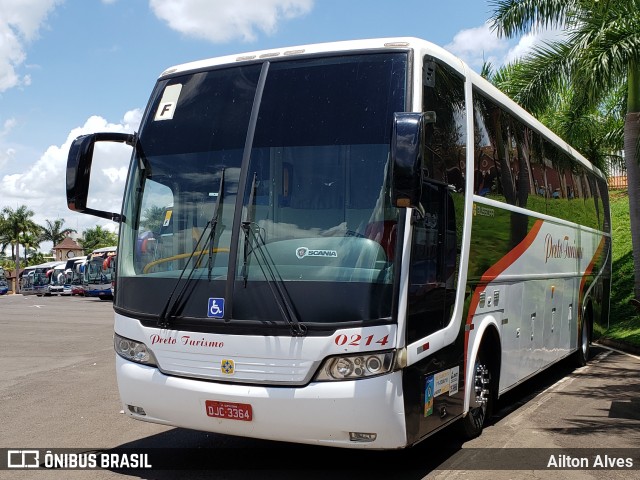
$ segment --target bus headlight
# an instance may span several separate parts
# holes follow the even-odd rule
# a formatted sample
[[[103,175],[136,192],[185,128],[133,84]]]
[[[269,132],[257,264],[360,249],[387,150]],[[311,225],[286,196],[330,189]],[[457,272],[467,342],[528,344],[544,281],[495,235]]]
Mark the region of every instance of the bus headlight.
[[[151,350],[143,343],[139,342],[114,334],[114,347],[117,354],[127,360],[151,366],[157,366],[157,362]]]
[[[364,353],[353,355],[334,357],[329,358],[324,361],[315,378],[316,381],[352,380],[380,375],[387,373],[392,370],[394,363],[394,351],[379,353]]]

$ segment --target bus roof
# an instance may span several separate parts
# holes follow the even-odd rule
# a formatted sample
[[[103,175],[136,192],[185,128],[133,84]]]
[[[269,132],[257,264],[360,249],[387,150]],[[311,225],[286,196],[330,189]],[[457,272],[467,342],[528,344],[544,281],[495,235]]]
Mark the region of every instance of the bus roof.
[[[284,57],[308,56],[319,53],[361,50],[403,48],[428,47],[438,50],[441,54],[456,58],[437,45],[415,37],[391,37],[389,38],[377,38],[309,44],[294,46],[288,46],[266,50],[254,51],[211,58],[175,65],[162,72],[160,77],[186,71],[201,69],[213,66]]]
[[[23,271],[32,270],[43,268],[47,268],[50,269],[55,267],[59,265],[64,265],[66,261],[49,261],[51,262],[47,262],[35,265],[31,265],[26,267],[24,267]]]
[[[117,250],[117,246],[114,246],[110,247],[104,247],[93,250],[91,253],[100,253],[116,251]]]

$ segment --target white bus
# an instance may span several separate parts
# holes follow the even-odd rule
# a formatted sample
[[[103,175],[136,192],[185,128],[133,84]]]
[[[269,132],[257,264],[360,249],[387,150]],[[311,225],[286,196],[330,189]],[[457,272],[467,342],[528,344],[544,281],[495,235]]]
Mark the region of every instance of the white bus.
[[[87,297],[97,297],[101,300],[109,300],[113,298],[111,287],[113,274],[115,266],[112,261],[116,254],[117,250],[116,246],[98,248],[92,251],[85,259],[83,275],[83,287],[84,291],[83,295]]]
[[[456,425],[469,437],[479,435],[497,398],[540,371],[570,356],[580,364],[587,362],[591,338],[608,325],[611,272],[611,240],[606,177],[578,153],[450,53],[419,38],[392,38],[300,46],[211,59],[172,67],[160,75],[137,134],[100,133],[78,137],[69,152],[67,175],[67,201],[70,209],[120,221],[114,327],[117,379],[124,412],[138,420],[233,435],[328,446],[395,450],[414,445],[445,426]],[[120,214],[86,208],[92,152],[103,142],[125,142],[134,148]],[[151,234],[140,226],[167,205],[173,205],[167,227],[151,232],[157,244],[150,251],[140,246]]]
[[[42,296],[45,295],[50,295],[50,289],[51,277],[54,271],[54,268],[61,264],[64,265],[64,262],[56,261],[50,261],[44,263],[25,267],[20,274],[20,293],[25,296],[32,295]]]
[[[47,290],[45,294],[46,296],[55,295],[62,295],[66,278],[65,273],[65,268],[66,262],[62,261],[57,263],[51,270],[47,275],[48,279]]]
[[[65,278],[64,282],[63,295],[73,295],[75,290],[75,294],[78,294],[80,288],[84,292],[82,285],[83,281],[84,266],[87,256],[73,256],[66,261],[64,269]]]

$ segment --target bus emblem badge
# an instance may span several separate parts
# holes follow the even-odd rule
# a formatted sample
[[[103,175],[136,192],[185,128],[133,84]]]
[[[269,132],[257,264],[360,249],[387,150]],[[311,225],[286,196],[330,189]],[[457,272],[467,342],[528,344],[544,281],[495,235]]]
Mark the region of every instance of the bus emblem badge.
[[[229,359],[222,359],[221,364],[221,372],[224,374],[229,375],[233,375],[235,372],[235,365],[233,360]]]
[[[298,259],[302,259],[306,257],[316,257],[337,258],[338,256],[337,251],[333,250],[326,250],[310,249],[306,247],[297,247],[296,250],[296,255]]]

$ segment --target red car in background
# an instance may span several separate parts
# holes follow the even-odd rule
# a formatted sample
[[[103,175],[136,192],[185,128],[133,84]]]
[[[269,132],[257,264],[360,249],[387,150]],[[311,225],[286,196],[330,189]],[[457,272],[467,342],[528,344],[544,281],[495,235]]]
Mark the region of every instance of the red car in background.
[[[81,285],[72,285],[71,290],[71,295],[77,295],[84,296],[84,287]]]

